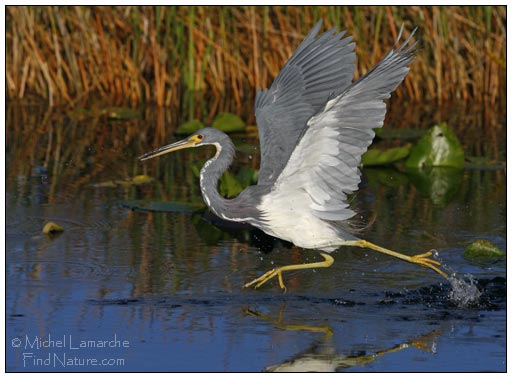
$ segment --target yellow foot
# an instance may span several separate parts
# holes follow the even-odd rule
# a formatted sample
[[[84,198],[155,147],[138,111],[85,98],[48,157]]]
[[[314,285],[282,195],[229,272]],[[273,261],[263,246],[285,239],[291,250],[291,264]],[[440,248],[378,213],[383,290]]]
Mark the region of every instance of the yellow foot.
[[[284,266],[272,269],[261,276],[250,282],[244,285],[244,289],[245,288],[255,285],[254,288],[258,288],[271,279],[276,276],[278,277],[278,281],[281,288],[286,292],[286,287],[284,284],[282,276],[282,272],[286,271],[295,270],[309,269],[314,268],[325,268],[330,266],[335,261],[330,255],[325,253],[321,253],[325,260],[321,262],[302,264]]]
[[[437,267],[441,265],[441,263],[433,259],[429,258],[433,253],[430,251],[425,253],[409,257],[411,258],[410,262],[419,264],[420,265],[433,270],[447,279],[448,275]]]
[[[258,288],[264,284],[266,282],[276,276],[278,276],[278,281],[281,288],[282,289],[286,292],[286,287],[284,284],[282,277],[282,271],[280,267],[279,268],[275,268],[267,272],[261,276],[250,282],[244,285],[244,289],[245,288],[249,287],[255,284],[254,289]]]

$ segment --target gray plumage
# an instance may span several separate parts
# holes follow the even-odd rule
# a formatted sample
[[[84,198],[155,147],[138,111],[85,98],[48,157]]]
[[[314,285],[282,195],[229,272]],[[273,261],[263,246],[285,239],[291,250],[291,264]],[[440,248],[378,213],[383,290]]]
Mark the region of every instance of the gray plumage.
[[[303,132],[309,118],[319,111],[325,104],[329,96],[334,96],[340,93],[350,85],[353,77],[355,57],[354,49],[355,45],[352,41],[352,37],[342,38],[346,31],[336,34],[336,29],[332,29],[315,39],[322,23],[321,19],[299,46],[280,72],[271,87],[262,91],[258,90],[255,103],[255,113],[257,120],[260,141],[261,161],[258,184],[262,185],[273,183],[284,167]]]
[[[319,21],[300,45],[278,75],[270,88],[257,92],[255,106],[261,146],[261,162],[258,184],[247,188],[235,199],[224,199],[217,191],[217,181],[232,162],[235,149],[228,136],[219,130],[208,128],[200,130],[187,139],[141,156],[143,160],[182,148],[215,145],[218,153],[201,169],[200,184],[204,200],[213,212],[224,219],[252,224],[269,234],[289,241],[301,247],[332,251],[340,242],[358,239],[349,233],[348,220],[356,213],[348,207],[347,196],[357,190],[360,179],[359,167],[362,155],[374,139],[374,129],[383,126],[386,109],[385,101],[404,78],[413,59],[415,43],[411,43],[413,32],[405,42],[397,47],[402,31],[393,49],[374,67],[358,80],[352,83],[355,55],[351,37],[343,38],[345,32],[337,33],[334,28],[316,38],[321,25]]]
[[[389,98],[391,93],[403,79],[409,70],[408,66],[412,61],[415,43],[408,45],[414,33],[396,50],[391,50],[378,64],[338,96],[327,102],[322,110],[307,121],[306,130],[274,186],[296,190],[306,190],[312,201],[311,208],[314,215],[327,220],[347,220],[355,214],[353,210],[348,209],[347,195],[357,190],[360,179],[359,167],[362,155],[371,143],[375,134],[372,129],[382,127],[386,111],[386,105],[383,100]],[[402,33],[401,29],[399,39]]]

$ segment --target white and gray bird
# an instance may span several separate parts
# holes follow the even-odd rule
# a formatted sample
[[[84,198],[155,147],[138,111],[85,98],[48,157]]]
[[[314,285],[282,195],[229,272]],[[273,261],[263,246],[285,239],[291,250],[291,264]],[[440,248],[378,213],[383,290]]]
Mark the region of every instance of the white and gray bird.
[[[245,285],[258,287],[277,275],[281,288],[285,289],[282,271],[326,267],[333,263],[331,252],[342,246],[356,246],[375,250],[432,269],[446,278],[446,274],[438,267],[440,263],[432,258],[432,252],[409,256],[378,246],[354,236],[350,222],[355,213],[349,206],[347,196],[359,189],[361,157],[371,143],[375,135],[373,129],[382,127],[386,111],[385,101],[407,75],[414,56],[416,42],[411,42],[414,32],[400,45],[402,28],[394,46],[377,65],[356,81],[352,82],[355,61],[354,44],[351,37],[344,38],[345,32],[337,33],[336,29],[332,29],[317,37],[322,21],[316,24],[279,73],[270,89],[258,90],[255,103],[255,111],[260,139],[261,161],[257,186],[249,186],[233,199],[222,198],[217,189],[218,180],[231,164],[235,153],[234,145],[226,134],[214,128],[203,128],[184,140],[164,146],[141,156],[139,160],[145,160],[180,149],[210,145],[216,146],[216,155],[206,162],[200,173],[200,185],[203,198],[210,209],[219,217],[231,221],[248,223],[271,235],[304,248],[321,250],[324,261],[305,264],[289,265],[273,269]]]

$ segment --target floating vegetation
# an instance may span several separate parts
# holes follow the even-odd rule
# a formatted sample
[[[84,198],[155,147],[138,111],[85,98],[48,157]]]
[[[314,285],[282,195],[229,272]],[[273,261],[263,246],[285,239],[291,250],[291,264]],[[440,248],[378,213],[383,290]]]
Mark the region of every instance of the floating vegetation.
[[[47,222],[43,227],[42,232],[46,235],[51,236],[55,236],[58,234],[62,233],[64,230],[64,228],[58,224],[54,222]]]
[[[410,154],[404,165],[408,168],[446,167],[464,169],[464,152],[460,143],[454,132],[444,123],[433,126],[418,142],[412,149]]]
[[[91,185],[94,187],[101,188],[112,188],[120,186],[127,188],[133,186],[137,186],[152,182],[154,179],[146,175],[137,175],[137,176],[123,180],[112,180],[99,183]]]
[[[241,118],[237,115],[230,113],[224,112],[220,112],[215,118],[211,126],[212,127],[220,130],[227,133],[245,132],[245,124]],[[175,133],[179,135],[186,135],[191,134],[205,127],[205,125],[201,121],[197,119],[193,119],[180,125],[176,130]]]
[[[504,259],[507,254],[492,243],[486,240],[480,239],[470,244],[464,251],[464,258],[468,260],[482,262],[492,262],[498,260]]]
[[[396,162],[406,158],[409,154],[411,150],[412,144],[406,144],[405,146],[392,148],[385,150],[375,149],[371,149],[366,152],[362,156],[361,162],[363,166],[371,166],[388,165]]]
[[[245,124],[240,117],[234,114],[225,112],[220,112],[215,118],[213,122],[212,127],[220,130],[226,133],[244,132],[245,128]]]
[[[227,170],[221,177],[219,184],[219,193],[223,196],[228,198],[232,198],[237,196],[244,188],[241,182],[237,178],[234,174]]]
[[[180,125],[176,130],[175,133],[179,135],[185,135],[191,134],[205,127],[203,123],[200,120],[194,119]]]

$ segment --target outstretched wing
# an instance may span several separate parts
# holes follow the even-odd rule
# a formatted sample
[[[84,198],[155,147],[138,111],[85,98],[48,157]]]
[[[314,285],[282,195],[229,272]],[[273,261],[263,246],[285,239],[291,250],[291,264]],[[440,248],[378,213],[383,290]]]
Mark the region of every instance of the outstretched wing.
[[[315,38],[323,21],[319,21],[297,49],[276,78],[270,89],[258,90],[255,103],[255,112],[259,131],[261,159],[258,184],[263,185],[273,183],[282,171],[302,134],[307,125],[308,119],[321,109],[329,98],[335,96],[345,90],[351,83],[354,71],[355,53],[351,37],[341,39],[346,32],[336,33],[336,29],[331,29],[319,37]]]
[[[335,221],[346,220],[353,216],[354,212],[348,208],[347,195],[358,189],[360,178],[359,168],[361,157],[373,140],[374,133],[372,129],[382,127],[387,107],[383,100],[389,98],[391,93],[403,79],[409,70],[408,65],[412,62],[416,43],[409,43],[414,33],[400,46],[391,51],[370,71],[355,82],[343,93],[328,102],[325,108],[308,121],[308,127],[290,158],[288,163],[274,184],[273,190],[283,192],[306,191],[310,200],[309,209],[318,218]]]

